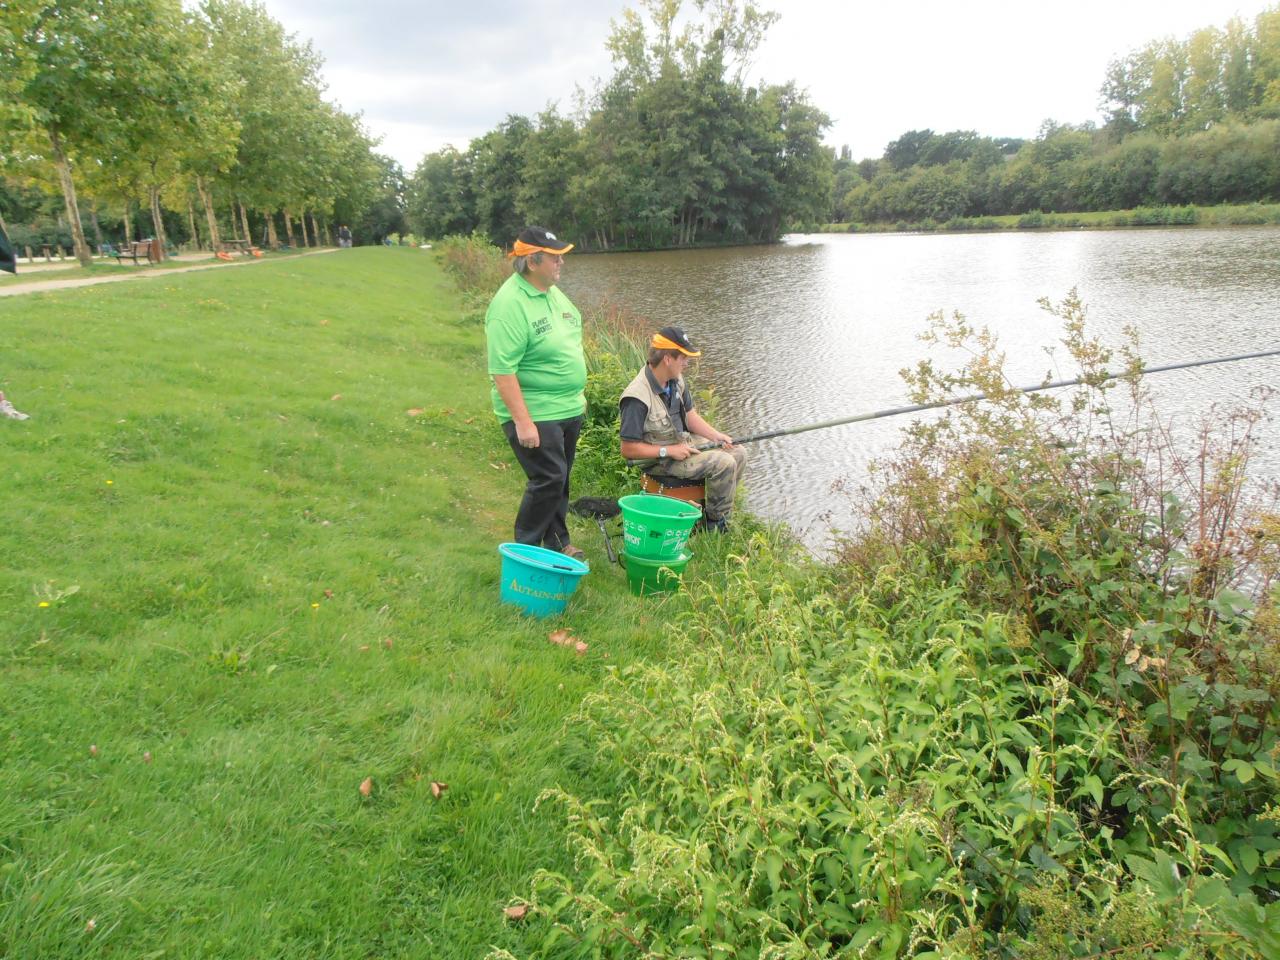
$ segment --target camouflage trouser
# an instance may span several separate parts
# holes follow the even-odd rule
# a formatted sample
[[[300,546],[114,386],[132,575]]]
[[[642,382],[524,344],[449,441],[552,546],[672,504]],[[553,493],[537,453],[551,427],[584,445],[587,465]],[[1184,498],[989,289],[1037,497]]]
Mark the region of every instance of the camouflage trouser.
[[[735,490],[747,458],[745,451],[735,447],[731,450],[715,449],[700,452],[682,461],[670,459],[659,461],[651,472],[683,479],[702,480],[706,487],[706,516],[708,520],[716,520],[727,516],[732,508]]]

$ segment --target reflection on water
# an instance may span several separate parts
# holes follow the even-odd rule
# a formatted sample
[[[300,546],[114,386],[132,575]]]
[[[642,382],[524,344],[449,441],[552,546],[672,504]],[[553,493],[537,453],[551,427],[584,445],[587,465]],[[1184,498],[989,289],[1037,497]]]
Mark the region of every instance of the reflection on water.
[[[681,324],[705,351],[694,385],[714,384],[720,399],[719,427],[741,436],[904,404],[907,395],[898,371],[929,355],[942,364],[949,359],[917,340],[931,313],[956,311],[998,333],[1016,384],[1075,376],[1076,370],[1058,366],[1051,349],[1060,334],[1059,322],[1036,305],[1041,297],[1058,302],[1075,286],[1088,307],[1090,331],[1108,344],[1120,344],[1126,325],[1139,330],[1142,355],[1152,365],[1280,347],[1280,230],[1252,229],[916,235],[803,235],[776,246],[673,253],[573,256],[566,263],[562,285],[576,300],[608,295],[659,325]],[[826,540],[829,524],[849,526],[849,507],[832,485],[864,479],[868,461],[894,449],[907,418],[841,427],[753,444],[746,482],[750,508],[763,516],[785,520],[816,547]],[[1280,384],[1280,358],[1159,375],[1150,381],[1162,412],[1187,425],[1214,403],[1243,402],[1255,386]],[[1280,476],[1279,431],[1269,427],[1258,470]]]

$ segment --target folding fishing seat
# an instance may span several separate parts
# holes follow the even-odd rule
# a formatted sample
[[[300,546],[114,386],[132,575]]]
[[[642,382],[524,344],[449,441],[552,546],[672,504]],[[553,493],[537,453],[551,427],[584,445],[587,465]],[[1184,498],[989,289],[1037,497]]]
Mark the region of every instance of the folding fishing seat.
[[[705,508],[706,495],[704,481],[674,477],[656,473],[642,473],[642,492],[666,496],[696,504],[701,508]]]

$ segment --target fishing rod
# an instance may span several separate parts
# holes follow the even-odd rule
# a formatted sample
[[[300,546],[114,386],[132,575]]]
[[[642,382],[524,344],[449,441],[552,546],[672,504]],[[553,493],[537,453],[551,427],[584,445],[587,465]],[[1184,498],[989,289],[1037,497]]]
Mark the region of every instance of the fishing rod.
[[[810,424],[764,432],[731,440],[733,445],[748,443],[843,425],[919,412],[989,399],[991,394],[981,393],[952,399],[892,408]],[[1151,367],[1138,371],[1140,376],[1183,369],[1269,357],[1280,356],[1280,349]],[[1090,383],[1097,383],[1120,379],[1133,374],[1127,373],[1105,374],[1101,377],[1083,377],[1010,389],[1009,393],[1030,393]],[[724,445],[721,441],[697,445],[699,451],[713,449]]]

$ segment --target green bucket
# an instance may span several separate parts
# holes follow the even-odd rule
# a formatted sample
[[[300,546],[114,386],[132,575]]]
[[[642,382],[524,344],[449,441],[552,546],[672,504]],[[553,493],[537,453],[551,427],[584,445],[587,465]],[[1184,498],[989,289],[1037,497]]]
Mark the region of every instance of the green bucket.
[[[685,501],[653,494],[634,494],[622,497],[619,501],[623,520],[624,551],[633,558],[668,560],[678,558],[688,541],[692,529],[702,514],[700,507]]]
[[[688,552],[683,552],[674,558],[664,559],[645,558],[628,555],[624,548],[621,558],[626,570],[630,592],[636,596],[676,591],[681,584],[684,571],[692,555]]]

